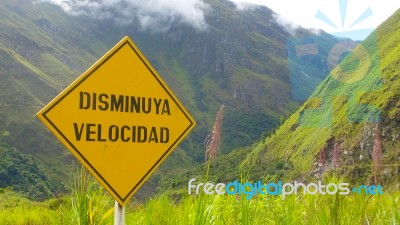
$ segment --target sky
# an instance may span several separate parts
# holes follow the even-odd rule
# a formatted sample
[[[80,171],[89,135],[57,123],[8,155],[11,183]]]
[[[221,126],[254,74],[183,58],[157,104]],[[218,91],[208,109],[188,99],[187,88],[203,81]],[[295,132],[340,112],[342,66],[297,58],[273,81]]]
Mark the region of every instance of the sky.
[[[276,19],[281,23],[295,27],[297,24],[306,28],[322,29],[327,32],[340,36],[349,37],[353,39],[364,39],[370,31],[378,26],[397,10],[400,8],[400,1],[396,0],[230,0],[236,4],[238,9],[246,10],[246,4],[251,3],[267,6],[280,15]]]

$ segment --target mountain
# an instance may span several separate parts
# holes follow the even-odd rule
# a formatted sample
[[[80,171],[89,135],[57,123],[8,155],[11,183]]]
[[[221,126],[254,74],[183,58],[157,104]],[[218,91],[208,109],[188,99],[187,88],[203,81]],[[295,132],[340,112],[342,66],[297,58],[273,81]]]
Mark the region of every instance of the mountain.
[[[196,163],[204,160],[203,141],[211,129],[215,114],[221,104],[225,103],[225,111],[221,152],[227,153],[234,149],[249,145],[273,128],[282,119],[293,113],[300,105],[291,98],[291,80],[288,62],[287,47],[287,40],[297,35],[316,36],[310,31],[303,29],[294,34],[276,22],[272,11],[264,7],[257,7],[248,11],[238,11],[233,3],[226,1],[208,0],[209,9],[206,14],[207,30],[200,31],[186,24],[178,24],[167,30],[155,31],[142,29],[137,21],[122,26],[109,19],[98,19],[82,15],[74,16],[67,14],[59,7],[52,4],[22,0],[0,1],[0,14],[3,19],[0,23],[0,103],[0,142],[16,147],[22,154],[30,154],[37,158],[48,174],[58,174],[61,181],[71,170],[72,157],[65,149],[35,117],[36,113],[71,82],[127,34],[131,37],[194,117],[198,125],[192,133],[162,166],[162,174],[188,170]],[[319,36],[327,46],[321,48],[321,57],[327,57],[327,50],[340,40],[323,32]],[[322,65],[320,74],[327,74],[326,68]],[[314,85],[302,87],[308,91],[313,90]]]
[[[400,57],[398,53],[400,49],[400,10],[399,10],[381,25],[334,69],[330,74],[317,88],[308,100],[272,134],[255,146],[242,163],[242,169],[251,171],[251,176],[255,179],[268,176],[289,180],[295,179],[308,181],[329,174],[336,174],[358,183],[373,183],[398,184],[399,179],[400,143],[399,135],[400,127]]]

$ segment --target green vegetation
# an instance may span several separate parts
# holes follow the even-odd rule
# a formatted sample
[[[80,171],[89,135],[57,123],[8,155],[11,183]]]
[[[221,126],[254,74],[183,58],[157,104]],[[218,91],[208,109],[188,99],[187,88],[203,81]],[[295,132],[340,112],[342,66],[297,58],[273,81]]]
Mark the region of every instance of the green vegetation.
[[[400,61],[397,53],[400,51],[399,45],[393,43],[400,43],[400,10],[377,29],[363,44],[365,50],[359,47],[354,53],[348,54],[343,62],[316,90],[309,100],[274,132],[257,144],[248,147],[235,150],[226,155],[219,156],[210,166],[210,177],[213,181],[224,182],[237,179],[242,174],[248,174],[250,180],[256,180],[266,177],[287,181],[298,180],[309,182],[316,179],[321,179],[327,175],[338,175],[345,178],[353,184],[380,183],[389,188],[398,187],[400,177],[398,172],[400,156],[399,121],[400,81],[398,75],[400,71]],[[204,166],[199,166],[194,169],[185,173],[172,175],[163,180],[162,190],[176,188],[184,188],[190,178],[201,177],[205,170]],[[382,149],[380,170],[375,175],[374,166],[375,149]],[[371,66],[365,74],[364,62],[359,61],[366,55],[361,53],[366,50],[370,59],[363,59],[370,62]],[[182,196],[182,192],[177,191],[173,192],[168,191],[170,196]],[[356,63],[362,69],[356,70]],[[335,145],[337,150],[335,159]],[[379,142],[379,148],[375,147]]]
[[[185,196],[179,200],[163,195],[151,198],[145,204],[134,201],[126,208],[126,224],[185,224],[301,224],[388,224],[400,224],[400,192],[387,192],[382,195],[351,194],[346,196],[342,195],[289,195],[284,199],[280,196],[264,196],[258,195],[247,201],[245,196],[236,195],[209,195]],[[105,195],[102,188],[98,188],[91,180],[86,179],[87,175],[84,171],[78,178],[77,182],[79,183],[71,196],[60,199],[55,199],[40,203],[32,202],[7,189],[0,189],[0,220],[2,225],[39,225],[47,224],[51,225],[74,224],[112,224],[113,207],[111,198]],[[88,187],[84,193],[80,191]]]
[[[256,146],[240,166],[245,171],[251,171],[251,177],[254,178],[269,174],[288,180],[298,179],[308,181],[319,177],[324,173],[330,171],[344,176],[356,183],[373,182],[373,164],[379,162],[379,181],[388,184],[398,184],[399,179],[400,141],[398,137],[399,121],[400,81],[398,75],[400,71],[400,60],[398,56],[400,37],[400,11],[397,11],[372,34],[358,47],[350,54],[344,60],[318,87],[308,101],[272,134]],[[376,148],[382,152],[382,156],[376,157]],[[335,145],[337,152],[333,154]],[[375,146],[379,142],[379,148]]]
[[[76,175],[72,180],[71,195],[62,198],[52,199],[42,202],[34,202],[23,197],[10,189],[0,189],[0,224],[5,225],[41,225],[46,224],[51,225],[55,224],[98,225],[110,224],[113,212],[113,202],[111,199],[85,169],[78,170]]]
[[[62,184],[54,184],[50,182],[45,172],[38,161],[31,156],[22,153],[17,150],[6,145],[0,145],[0,188],[12,187],[14,191],[21,193],[26,197],[36,200],[43,200],[53,196],[55,189],[62,190]]]
[[[69,224],[86,225],[88,224],[93,225],[97,225],[108,224],[112,216],[113,211],[112,202],[109,197],[105,194],[104,190],[92,177],[86,169],[82,166],[73,180],[72,189],[72,194],[70,200],[71,204],[67,206],[67,212],[63,213],[65,209],[61,209],[61,213],[63,214],[63,218],[61,223]]]
[[[365,224],[397,224],[400,222],[398,216],[400,203],[398,194],[391,195],[388,194],[381,196],[352,195],[348,196],[332,195],[334,196],[324,195],[290,196],[283,201],[280,196],[259,196],[247,201],[244,196],[209,196],[205,195],[195,196],[188,196],[181,200],[178,205],[172,200],[165,197],[159,197],[151,200],[144,205],[135,206],[128,211],[127,220],[127,224]]]
[[[55,199],[44,202],[34,202],[17,193],[13,191],[9,188],[0,188],[0,220],[2,225],[9,225],[16,224],[20,225],[33,224],[43,224],[47,225],[54,224],[60,214],[53,209],[59,204],[60,200]]]
[[[251,146],[245,148],[233,150],[228,154],[224,155],[220,155],[207,166],[203,164],[199,164],[194,168],[190,170],[186,171],[182,173],[172,174],[164,177],[159,183],[158,191],[161,193],[166,193],[167,195],[181,197],[185,193],[181,191],[186,188],[187,182],[192,178],[197,178],[204,177],[204,174],[207,174],[208,179],[217,182],[221,182],[232,181],[238,179],[238,177],[241,177],[240,164],[245,159],[247,155],[254,148]],[[259,179],[260,177],[256,178]]]

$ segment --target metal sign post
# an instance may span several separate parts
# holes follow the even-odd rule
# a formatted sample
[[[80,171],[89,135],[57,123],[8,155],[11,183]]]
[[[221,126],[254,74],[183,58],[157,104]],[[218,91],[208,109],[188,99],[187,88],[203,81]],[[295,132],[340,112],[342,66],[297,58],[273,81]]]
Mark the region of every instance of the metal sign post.
[[[114,225],[125,225],[125,206],[121,206],[118,202],[119,201],[115,201],[115,205],[114,220]]]

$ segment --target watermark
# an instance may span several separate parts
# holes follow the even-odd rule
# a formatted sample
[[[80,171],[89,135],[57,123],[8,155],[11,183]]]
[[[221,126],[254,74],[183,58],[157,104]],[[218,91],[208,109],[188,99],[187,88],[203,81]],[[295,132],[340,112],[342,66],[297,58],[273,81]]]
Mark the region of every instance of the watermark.
[[[287,40],[288,59],[290,72],[291,92],[292,99],[296,101],[304,101],[310,98],[319,84],[329,75],[328,79],[325,83],[325,87],[320,87],[320,91],[326,89],[339,91],[330,93],[325,92],[324,98],[313,99],[319,102],[315,108],[307,108],[300,116],[300,125],[307,127],[317,127],[328,128],[332,126],[332,118],[334,115],[334,102],[340,98],[349,106],[347,110],[347,116],[348,122],[370,122],[375,123],[380,121],[380,111],[378,107],[362,102],[362,96],[366,93],[374,92],[381,88],[381,76],[379,55],[376,35],[373,28],[357,30],[353,29],[354,26],[362,22],[373,15],[372,11],[368,6],[364,11],[356,20],[346,24],[346,15],[348,12],[348,0],[338,0],[338,6],[340,10],[342,24],[335,24],[325,15],[323,9],[317,12],[315,17],[326,24],[336,28],[341,31],[330,34],[339,38],[335,38],[323,32],[306,35],[298,35]],[[359,37],[365,37],[367,33],[370,34],[367,42],[358,42]],[[316,119],[310,120],[304,119],[311,117]],[[345,24],[351,25],[345,28]],[[343,37],[353,37],[353,39]],[[325,114],[321,115],[322,110]]]
[[[320,180],[316,183],[310,183],[306,184],[295,181],[292,183],[284,183],[281,181],[264,184],[263,182],[259,181],[252,183],[249,182],[241,183],[237,180],[227,183],[218,183],[216,184],[211,182],[201,183],[196,183],[196,179],[192,178],[188,183],[188,194],[191,195],[193,194],[198,195],[202,193],[209,195],[222,195],[226,194],[231,195],[245,195],[247,200],[249,200],[258,194],[261,195],[281,195],[283,200],[289,195],[296,195],[300,194],[309,195],[314,195],[318,194],[325,195],[333,195],[337,194],[342,195],[349,195],[351,192],[359,194],[376,195],[384,194],[382,185],[374,185],[368,186],[364,185],[350,188],[349,183],[335,183],[323,184]]]

